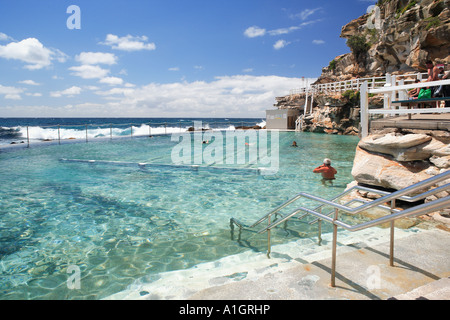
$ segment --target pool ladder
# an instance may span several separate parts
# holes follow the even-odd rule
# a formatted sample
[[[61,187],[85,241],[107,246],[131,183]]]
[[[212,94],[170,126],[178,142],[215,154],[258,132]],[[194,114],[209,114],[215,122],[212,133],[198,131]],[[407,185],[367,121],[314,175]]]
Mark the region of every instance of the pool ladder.
[[[307,223],[311,225],[318,223],[319,246],[321,242],[321,225],[322,221],[333,224],[332,262],[331,271],[331,286],[335,288],[337,233],[337,228],[341,227],[352,232],[358,231],[390,222],[390,266],[394,266],[394,222],[402,218],[418,216],[448,208],[450,208],[450,196],[443,197],[419,204],[413,204],[410,208],[403,210],[395,209],[397,200],[415,203],[437,193],[450,190],[450,179],[450,170],[395,192],[388,192],[361,186],[355,186],[347,190],[330,200],[325,199],[306,193],[302,192],[285,202],[262,217],[252,225],[247,226],[235,218],[230,218],[230,225],[232,237],[237,226],[240,240],[242,230],[251,230],[266,221],[268,226],[256,232],[260,234],[267,232],[268,251],[267,255],[270,259],[271,247],[271,230],[283,223],[287,224],[288,220],[295,218],[302,220],[309,216],[314,216],[313,220]],[[390,214],[373,220],[355,225],[350,225],[339,219],[339,211],[351,214],[356,214],[375,207],[388,209]],[[354,199],[342,204],[336,201],[355,190],[368,191],[382,196],[372,201]],[[282,209],[302,198],[321,203],[312,210],[302,206],[285,215],[279,213]],[[332,210],[323,214],[324,206],[332,206]],[[355,208],[350,206],[355,203],[363,203]],[[433,188],[427,191],[422,191],[430,188]]]

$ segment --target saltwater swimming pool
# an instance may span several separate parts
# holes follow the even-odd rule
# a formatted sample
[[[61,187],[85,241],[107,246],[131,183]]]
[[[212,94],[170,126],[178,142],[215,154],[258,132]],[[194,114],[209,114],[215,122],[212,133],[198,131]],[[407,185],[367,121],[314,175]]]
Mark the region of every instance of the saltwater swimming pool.
[[[251,223],[298,192],[305,191],[327,198],[339,194],[352,179],[350,174],[358,137],[305,133],[279,132],[279,169],[276,175],[260,175],[250,170],[258,165],[221,165],[222,169],[207,169],[193,170],[187,167],[150,166],[143,168],[110,164],[65,162],[60,159],[124,161],[137,163],[170,164],[173,149],[176,143],[166,136],[47,146],[0,153],[0,202],[0,299],[100,299],[122,290],[140,277],[155,275],[159,272],[189,268],[199,263],[214,260],[249,249],[232,240],[230,236],[229,220],[232,216],[244,222]],[[323,187],[318,176],[312,173],[312,169],[319,165],[325,157],[331,158],[339,173],[334,187]],[[273,237],[274,244],[315,234],[315,229],[298,226],[296,232]],[[67,272],[70,266],[76,266],[80,272],[80,289],[69,289],[67,281],[71,274]],[[253,249],[264,251],[266,247],[263,236],[260,243],[255,241]],[[299,144],[297,148],[290,147],[294,140]],[[233,172],[230,168],[245,168]]]

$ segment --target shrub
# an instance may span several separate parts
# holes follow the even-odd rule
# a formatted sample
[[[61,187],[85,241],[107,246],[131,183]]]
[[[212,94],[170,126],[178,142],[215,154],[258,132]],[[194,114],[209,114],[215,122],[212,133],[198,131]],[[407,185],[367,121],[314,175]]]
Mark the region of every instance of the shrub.
[[[336,62],[337,61],[333,60],[329,63],[329,69],[331,70],[335,70],[336,68]]]
[[[368,43],[366,42],[366,38],[363,36],[354,35],[349,38],[346,43],[349,47],[357,60],[359,61],[362,56],[365,55],[370,47]]]
[[[358,103],[360,99],[360,92],[358,91],[348,90],[343,93],[342,94],[343,97],[348,99],[348,100],[354,104]]]
[[[426,18],[425,21],[428,22],[427,27],[426,25],[426,30],[428,30],[432,28],[440,26],[441,22],[439,18],[437,17],[428,17],[430,18]]]

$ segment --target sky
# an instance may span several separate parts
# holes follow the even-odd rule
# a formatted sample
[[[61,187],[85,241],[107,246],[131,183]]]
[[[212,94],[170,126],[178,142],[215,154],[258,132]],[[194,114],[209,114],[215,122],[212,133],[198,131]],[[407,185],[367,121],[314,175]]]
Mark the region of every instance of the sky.
[[[229,117],[265,117],[265,110],[274,109],[275,97],[287,95],[291,89],[301,87],[319,77],[323,68],[338,55],[349,52],[344,39],[339,37],[342,26],[364,14],[377,0],[166,0],[69,0],[0,0],[0,117]]]

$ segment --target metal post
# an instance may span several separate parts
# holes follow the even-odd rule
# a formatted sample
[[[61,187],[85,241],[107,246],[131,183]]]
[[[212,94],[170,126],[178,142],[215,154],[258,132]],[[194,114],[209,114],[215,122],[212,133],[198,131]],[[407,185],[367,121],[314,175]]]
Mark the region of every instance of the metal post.
[[[390,266],[393,267],[394,265],[394,240],[395,220],[393,220],[392,222],[391,220],[390,235]],[[394,198],[392,201],[391,199],[391,214],[394,214],[395,204],[396,202]]]
[[[151,127],[149,123],[149,137],[151,137]]]
[[[321,238],[322,230],[322,219],[319,219],[318,222],[318,245],[320,246],[322,242],[322,236]],[[322,208],[320,208],[319,212],[321,215],[322,211]]]
[[[29,132],[29,128],[27,125],[27,146],[29,149],[30,145]]]
[[[86,144],[88,141],[88,125],[87,124],[85,125],[86,131]]]
[[[271,248],[271,230],[269,229],[267,230],[268,236],[268,248],[267,257],[270,258]],[[268,220],[268,227],[271,223],[271,218],[269,215]]]
[[[321,246],[322,240],[321,234],[322,232],[322,221],[320,218],[318,221],[318,245]]]
[[[60,138],[60,125],[58,125],[58,142],[59,146],[61,144],[60,141],[61,143]]]
[[[110,124],[110,138],[112,141],[112,124]]]
[[[332,257],[331,276],[331,287],[335,287],[335,283],[336,265],[336,261],[337,241],[337,226],[334,222],[333,225],[333,236],[332,253]],[[338,218],[338,210],[336,207],[335,211],[334,220],[332,221],[336,221]]]
[[[133,128],[131,127],[133,127],[132,123],[130,127],[131,133],[130,132],[131,139],[133,136]]]
[[[368,136],[369,126],[369,116],[368,111],[369,107],[368,96],[368,84],[366,80],[361,86],[360,95],[360,106],[361,120],[360,118],[361,126],[361,138],[364,138]]]

